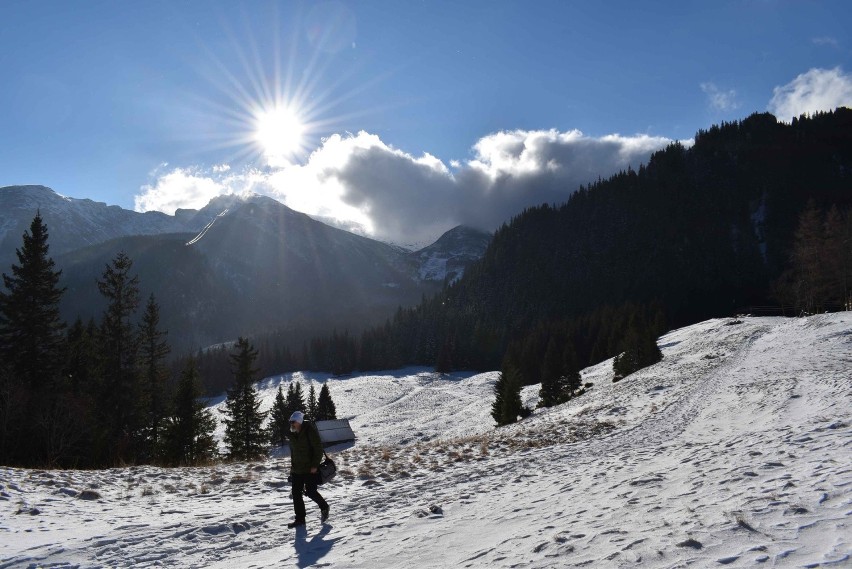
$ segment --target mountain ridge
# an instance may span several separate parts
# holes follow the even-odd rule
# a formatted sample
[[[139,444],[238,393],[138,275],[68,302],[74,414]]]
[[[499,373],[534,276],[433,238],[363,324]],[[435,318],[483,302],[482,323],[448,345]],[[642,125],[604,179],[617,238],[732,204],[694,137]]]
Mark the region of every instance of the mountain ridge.
[[[37,210],[49,230],[50,255],[56,260],[66,292],[61,303],[65,320],[98,318],[104,306],[94,283],[119,251],[125,251],[134,262],[133,272],[139,276],[142,298],[154,293],[161,307],[161,317],[175,348],[183,350],[231,340],[240,335],[254,335],[282,329],[303,330],[302,335],[326,332],[334,328],[357,330],[387,318],[400,306],[408,306],[440,290],[448,270],[458,274],[477,257],[473,251],[485,252],[485,240],[469,246],[460,238],[435,242],[431,249],[413,252],[324,224],[265,195],[219,196],[199,210],[178,209],[173,217],[159,212],[138,213],[97,202],[65,197],[44,186],[11,186],[0,189],[1,258],[6,260],[1,272],[17,261],[14,252]],[[433,268],[425,273],[421,267],[429,262]]]
[[[38,185],[13,185],[0,188],[0,268],[15,261],[14,251],[20,244],[20,236],[27,230],[34,215],[39,210],[51,234],[51,254],[58,254],[121,237],[191,232],[199,232],[238,205],[246,203],[259,203],[274,207],[278,206],[332,228],[373,241],[371,238],[344,230],[292,209],[273,198],[259,194],[215,196],[201,209],[180,208],[172,215],[156,211],[138,212],[86,198],[73,198],[65,196],[46,186]],[[448,249],[446,237],[462,227],[458,226],[441,235],[433,244],[414,251],[394,244],[385,244],[401,252],[417,256],[424,252],[440,251],[450,261],[455,255]],[[484,252],[484,245],[478,247],[466,245],[456,265],[464,266],[477,255],[471,251]],[[443,280],[446,274],[429,270],[426,280]],[[465,228],[481,242],[481,235],[491,235],[471,228]]]

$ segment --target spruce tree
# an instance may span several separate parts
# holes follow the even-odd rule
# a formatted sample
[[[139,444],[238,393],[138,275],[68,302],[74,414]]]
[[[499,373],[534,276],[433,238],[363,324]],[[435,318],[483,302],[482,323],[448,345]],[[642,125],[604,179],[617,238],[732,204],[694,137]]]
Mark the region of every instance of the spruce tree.
[[[793,283],[793,290],[798,308],[806,313],[816,313],[822,309],[827,295],[825,273],[823,267],[825,263],[822,247],[824,236],[822,214],[812,200],[799,219],[799,223],[794,236],[794,244],[792,257],[794,278]]]
[[[502,371],[498,376],[496,383],[495,381],[494,392],[495,397],[492,406],[491,415],[499,427],[503,424],[504,394],[506,387],[506,379]]]
[[[311,421],[315,421],[318,413],[318,404],[316,390],[313,382],[310,383],[309,393],[307,403],[307,416]]]
[[[306,408],[301,385],[299,381],[290,382],[286,398],[286,408],[288,412],[288,420],[291,413],[296,411],[300,411],[304,412]]]
[[[530,413],[524,407],[521,400],[521,390],[523,386],[522,380],[519,372],[514,369],[507,370],[508,376],[507,388],[504,394],[504,403],[503,416],[505,424],[517,422],[518,417],[525,417]]]
[[[142,378],[143,400],[147,403],[147,407],[144,411],[144,428],[145,432],[143,458],[152,457],[161,435],[162,422],[165,416],[167,401],[165,391],[169,373],[165,365],[165,359],[170,352],[170,348],[166,340],[167,332],[159,330],[159,306],[151,293],[139,329],[140,346],[139,361]]]
[[[38,212],[34,218],[28,232],[24,231],[22,248],[16,250],[19,265],[12,264],[12,275],[2,274],[6,292],[0,292],[0,368],[0,414],[0,455],[6,463],[21,460],[25,463],[52,462],[57,451],[55,440],[63,426],[56,422],[62,411],[58,398],[65,387],[60,380],[64,357],[65,325],[59,316],[59,302],[65,289],[59,286],[61,271],[54,270],[55,263],[48,255],[48,230]]]
[[[324,383],[320,391],[317,406],[316,420],[333,420],[337,419],[336,406],[332,399],[327,383]]]
[[[564,388],[563,398],[567,393],[567,399],[569,399],[580,389],[582,382],[580,371],[575,349],[573,344],[567,344],[564,349],[563,356],[563,367],[565,375],[563,384]]]
[[[97,326],[92,318],[88,325],[84,325],[81,319],[77,318],[73,325],[68,329],[66,342],[67,348],[65,366],[63,374],[67,379],[73,392],[83,394],[90,394],[93,388],[92,383],[97,376]]]
[[[452,345],[449,339],[445,339],[440,348],[435,365],[435,371],[438,373],[448,373],[452,371],[453,367],[452,357],[453,349]]]
[[[492,416],[499,426],[515,423],[519,416],[526,417],[530,411],[523,406],[520,395],[522,386],[520,373],[514,365],[505,365],[495,385],[495,400],[492,406]]]
[[[824,234],[823,257],[824,261],[823,270],[826,274],[827,286],[827,297],[831,309],[850,310],[847,306],[850,296],[850,282],[852,275],[852,217],[848,214],[844,214],[834,205],[827,213],[824,224]]]
[[[132,261],[124,252],[120,252],[111,263],[107,265],[101,279],[96,282],[100,292],[106,299],[108,303],[101,322],[99,337],[101,368],[100,388],[96,399],[99,405],[99,415],[103,425],[102,450],[113,463],[136,461],[144,435],[144,410],[147,406],[141,384],[136,361],[139,338],[132,321],[139,304],[138,276],[131,276]]]
[[[637,311],[631,316],[628,330],[622,345],[622,352],[614,358],[613,363],[614,377],[612,382],[616,382],[635,372],[662,360],[662,354],[656,342],[655,324],[649,324],[641,313]]]
[[[232,369],[234,376],[234,385],[227,391],[224,441],[228,449],[229,458],[239,460],[250,460],[258,458],[265,453],[268,437],[263,428],[263,423],[266,413],[260,412],[260,403],[258,394],[254,387],[255,375],[260,371],[252,366],[259,355],[247,339],[240,337],[235,348],[236,352],[231,355]]]
[[[48,255],[48,230],[38,213],[31,223],[29,232],[24,231],[22,248],[15,250],[20,264],[12,266],[12,276],[3,273],[2,277],[7,292],[0,291],[0,356],[11,368],[16,377],[40,394],[45,382],[55,379],[63,363],[64,334],[65,324],[60,320],[59,303],[65,289],[59,286],[61,271],[54,270],[55,263]]]
[[[270,412],[269,434],[271,444],[278,446],[284,446],[287,442],[287,438],[286,434],[289,428],[289,418],[291,414],[288,409],[281,384],[279,384],[275,399]]]
[[[215,459],[218,453],[216,442],[213,436],[216,426],[216,419],[200,400],[201,394],[200,380],[195,360],[190,357],[182,373],[172,404],[172,412],[163,422],[161,435],[158,446],[160,458],[166,463],[176,465],[193,465]]]
[[[99,376],[98,339],[98,328],[94,319],[90,319],[86,326],[79,317],[68,330],[66,343],[67,349],[63,375],[68,385],[68,389],[63,398],[63,403],[69,414],[75,416],[79,424],[75,430],[71,452],[67,462],[76,467],[101,466],[96,456],[94,438],[101,426],[95,419],[96,406],[95,399],[97,393],[96,384]]]
[[[550,407],[562,402],[566,389],[565,381],[566,377],[566,371],[564,368],[564,360],[562,351],[555,337],[551,337],[548,344],[541,367],[541,379],[540,398],[539,407]]]

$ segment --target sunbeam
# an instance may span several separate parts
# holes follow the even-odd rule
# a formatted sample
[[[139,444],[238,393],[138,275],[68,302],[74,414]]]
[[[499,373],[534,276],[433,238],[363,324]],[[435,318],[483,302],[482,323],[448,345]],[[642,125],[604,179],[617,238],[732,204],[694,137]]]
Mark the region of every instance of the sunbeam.
[[[229,59],[215,47],[199,38],[199,46],[205,55],[204,62],[197,70],[213,88],[212,92],[192,97],[186,113],[205,126],[195,131],[204,135],[199,142],[202,149],[218,150],[230,149],[232,161],[247,160],[260,167],[277,169],[300,163],[309,156],[323,138],[341,130],[353,115],[370,114],[366,111],[340,113],[342,104],[369,86],[375,86],[376,80],[351,81],[358,73],[358,66],[352,66],[343,73],[330,71],[332,59],[323,47],[324,42],[312,38],[310,48],[305,46],[305,37],[316,22],[316,15],[312,13],[311,22],[304,15],[285,26],[276,16],[265,34],[245,15],[234,28],[234,21],[220,20],[223,38],[229,47]]]

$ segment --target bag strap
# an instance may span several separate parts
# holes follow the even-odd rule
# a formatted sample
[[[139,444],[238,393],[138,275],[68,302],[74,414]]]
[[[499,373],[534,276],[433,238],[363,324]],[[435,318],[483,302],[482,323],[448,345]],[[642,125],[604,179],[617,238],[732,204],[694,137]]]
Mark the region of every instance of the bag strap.
[[[313,452],[313,447],[311,439],[310,434],[306,432],[306,436],[308,437],[308,444],[311,450],[311,455]],[[311,427],[316,431],[319,437],[319,432],[317,427],[314,421],[310,421]],[[321,449],[326,460],[330,460],[326,453],[324,448]]]

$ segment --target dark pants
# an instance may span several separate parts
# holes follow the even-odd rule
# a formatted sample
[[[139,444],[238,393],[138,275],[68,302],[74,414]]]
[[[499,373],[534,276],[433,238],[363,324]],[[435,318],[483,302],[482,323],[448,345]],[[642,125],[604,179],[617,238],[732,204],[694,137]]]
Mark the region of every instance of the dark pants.
[[[304,521],[306,514],[306,510],[303,496],[303,492],[323,510],[328,508],[328,504],[317,491],[316,474],[292,474],[292,489],[294,510],[296,518]]]

